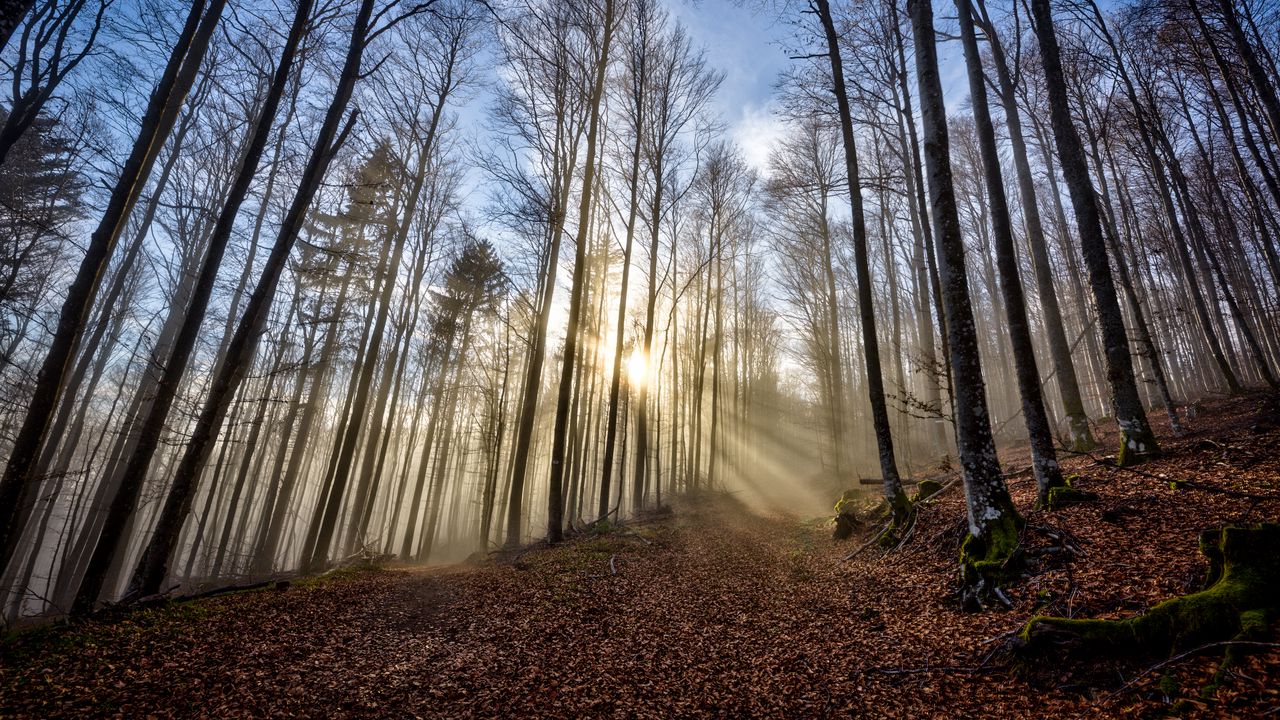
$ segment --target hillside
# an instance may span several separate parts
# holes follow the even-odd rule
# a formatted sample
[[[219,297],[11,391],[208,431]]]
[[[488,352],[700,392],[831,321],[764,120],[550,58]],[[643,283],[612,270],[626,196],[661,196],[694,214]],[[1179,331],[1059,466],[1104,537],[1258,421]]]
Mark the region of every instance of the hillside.
[[[952,484],[922,508],[919,523],[896,551],[870,548],[845,563],[875,528],[849,543],[832,542],[829,520],[755,515],[724,495],[680,499],[670,514],[477,565],[340,572],[288,586],[175,604],[116,617],[44,628],[6,639],[0,664],[0,715],[255,716],[286,713],[300,716],[489,717],[861,716],[926,717],[1159,717],[1175,709],[1183,715],[1258,717],[1280,710],[1280,646],[1275,642],[1223,674],[1216,689],[1204,693],[1222,659],[1220,653],[1193,654],[1161,666],[1166,657],[1024,657],[1013,654],[1014,634],[1032,614],[1122,617],[1199,586],[1207,566],[1195,549],[1199,529],[1280,519],[1280,412],[1275,398],[1251,397],[1207,404],[1183,439],[1159,427],[1166,457],[1125,472],[1100,458],[1076,457],[1064,463],[1080,488],[1100,494],[1100,500],[1053,512],[1031,511],[1035,486],[1015,452],[1005,458],[1014,497],[1029,522],[1023,541],[1030,575],[1007,590],[1011,607],[964,613],[957,600],[956,552],[965,527],[959,483]]]

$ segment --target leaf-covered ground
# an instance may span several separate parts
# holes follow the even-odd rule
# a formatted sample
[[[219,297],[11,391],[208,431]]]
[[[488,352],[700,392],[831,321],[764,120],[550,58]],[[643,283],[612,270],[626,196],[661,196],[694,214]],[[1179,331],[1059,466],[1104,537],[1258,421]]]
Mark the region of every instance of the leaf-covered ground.
[[[1006,652],[1012,635],[1030,615],[1046,612],[1084,617],[1120,617],[1198,587],[1206,566],[1195,550],[1198,530],[1220,524],[1280,520],[1280,410],[1255,397],[1209,404],[1185,439],[1162,434],[1168,455],[1135,471],[1115,470],[1099,456],[1067,460],[1078,487],[1099,493],[1102,500],[1051,513],[1031,512],[1035,485],[1015,452],[1005,458],[1015,499],[1026,514],[1030,577],[1008,590],[1013,608],[966,614],[955,597],[957,545],[964,531],[962,494],[955,483],[924,508],[916,528],[894,553],[872,549],[842,563],[866,538],[834,544],[827,524],[784,516],[760,517],[721,497],[686,500],[673,515],[481,566],[340,573],[289,587],[202,600],[76,625],[50,626],[5,640],[0,651],[0,716],[604,717],[1160,717],[1174,711],[1185,716],[1259,717],[1280,712],[1280,652],[1272,646],[1225,673],[1216,689],[1206,692],[1221,657],[1196,655],[1157,667],[1167,657],[1054,659],[1017,663]]]

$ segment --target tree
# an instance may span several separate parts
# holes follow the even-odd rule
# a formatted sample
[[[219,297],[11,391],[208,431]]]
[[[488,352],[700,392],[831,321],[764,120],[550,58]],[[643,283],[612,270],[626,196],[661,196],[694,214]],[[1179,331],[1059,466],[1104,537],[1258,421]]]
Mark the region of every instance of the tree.
[[[1017,91],[1002,41],[987,13],[985,3],[980,0],[975,4],[978,15],[976,23],[981,26],[991,52],[991,63],[995,72],[1018,184],[1019,198],[1031,256],[1039,303],[1044,319],[1043,325],[1061,402],[1068,422],[1071,440],[1070,449],[1079,452],[1092,450],[1096,446],[1082,399],[1079,381],[1069,342],[1050,263],[1048,249],[1022,124],[1022,113],[1017,100]]]
[[[594,54],[592,66],[594,75],[587,104],[589,116],[586,134],[586,149],[579,206],[569,312],[552,441],[550,487],[548,495],[548,542],[560,542],[563,531],[563,484],[567,433],[570,413],[569,405],[574,379],[574,368],[585,294],[584,279],[587,268],[586,249],[597,165],[597,148],[601,122],[600,117],[607,71],[610,63],[610,49],[618,21],[615,0],[604,0],[599,39],[593,36],[590,40]]]
[[[959,224],[950,164],[947,119],[937,61],[932,9],[930,0],[909,0],[908,11],[912,21],[923,130],[924,150],[931,206],[938,240],[939,260],[954,385],[956,438],[962,471],[968,515],[969,536],[961,553],[967,581],[980,584],[991,579],[984,576],[985,563],[1003,564],[1015,549],[1021,519],[1014,508],[999,465],[992,436],[965,267],[965,251]]]
[[[74,37],[73,32],[89,0],[42,0],[21,34],[15,60],[9,70],[13,77],[13,96],[11,104],[0,126],[0,165],[3,165],[14,145],[39,117],[47,103],[65,78],[87,57],[93,52],[104,17],[115,0],[99,0],[85,38]],[[0,50],[4,45],[5,37],[0,37]]]
[[[838,34],[828,0],[812,0],[812,8],[821,22],[831,74],[830,80],[836,101],[845,158],[845,167],[852,219],[852,235],[858,291],[859,318],[862,330],[864,357],[873,422],[879,454],[884,496],[892,509],[895,521],[904,521],[908,508],[906,496],[902,489],[893,448],[893,442],[884,392],[879,346],[875,320],[867,246],[865,213],[861,191],[857,151]]]
[[[1126,332],[1110,268],[1093,185],[1090,178],[1082,144],[1072,120],[1058,43],[1048,0],[1030,0],[1049,99],[1050,116],[1062,171],[1071,199],[1099,322],[1099,331],[1104,349],[1108,379],[1112,392],[1112,404],[1121,433],[1121,446],[1117,461],[1121,465],[1134,464],[1159,453],[1159,447],[1147,420],[1136,386]]]
[[[138,495],[197,339],[236,217],[248,193],[275,122],[277,110],[286,88],[295,56],[307,30],[312,8],[311,0],[300,0],[263,104],[247,138],[247,147],[229,194],[215,224],[184,320],[178,333],[151,409],[139,427],[139,438],[128,461],[98,542],[76,598],[75,610],[81,614],[91,611],[101,591],[112,557],[127,550],[126,524],[136,505]]]
[[[969,79],[970,99],[977,131],[991,212],[991,221],[1018,386],[1022,401],[1022,413],[1031,443],[1033,470],[1037,481],[1039,502],[1048,503],[1050,489],[1064,485],[1053,445],[1053,437],[1042,399],[1039,376],[1014,245],[1014,240],[996,136],[987,102],[986,87],[969,0],[957,0],[956,4]]]
[[[231,400],[243,379],[255,352],[285,263],[296,240],[308,207],[334,155],[348,136],[359,111],[354,111],[344,125],[342,119],[359,75],[363,53],[367,45],[373,0],[362,0],[357,11],[346,56],[333,97],[328,107],[297,190],[277,234],[276,242],[264,265],[257,285],[245,305],[245,309],[222,363],[217,369],[190,440],[174,473],[174,481],[167,495],[156,527],[140,558],[131,583],[132,595],[150,595],[158,591],[167,573],[169,560],[193,498],[200,473],[209,455]]]
[[[36,377],[25,417],[12,446],[4,474],[0,479],[0,566],[4,566],[12,556],[20,528],[16,527],[19,510],[26,505],[25,496],[40,479],[31,475],[52,420],[75,347],[84,330],[85,320],[103,271],[161,148],[195,79],[226,0],[211,0],[209,4],[194,2],[162,74],[150,98],[132,149],[114,186],[103,216],[90,239],[83,259],[67,292],[49,348]]]

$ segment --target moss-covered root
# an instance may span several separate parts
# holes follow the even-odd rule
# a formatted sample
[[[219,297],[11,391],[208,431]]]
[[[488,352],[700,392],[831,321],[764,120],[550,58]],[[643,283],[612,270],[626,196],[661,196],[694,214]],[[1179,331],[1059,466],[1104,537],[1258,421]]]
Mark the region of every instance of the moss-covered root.
[[[1020,533],[1023,521],[1011,505],[995,520],[989,522],[981,535],[968,535],[962,543],[960,556],[963,604],[967,610],[981,610],[983,598],[1011,579],[1021,570]]]
[[[1033,617],[1025,626],[1021,635],[1025,648],[1034,649],[1061,644],[1096,650],[1126,650],[1145,653],[1162,652],[1226,640],[1257,638],[1280,614],[1280,524],[1265,524],[1251,527],[1227,527],[1201,534],[1200,546],[1210,564],[1206,589],[1162,602],[1141,615],[1120,620],[1074,619],[1051,617]]]
[[[1120,447],[1116,457],[1116,466],[1121,467],[1130,467],[1159,456],[1161,452],[1154,434],[1149,427],[1125,427],[1122,422],[1120,437]]]
[[[1078,476],[1072,475],[1063,479],[1061,484],[1051,486],[1045,489],[1038,501],[1038,506],[1043,509],[1057,509],[1081,503],[1096,501],[1098,498],[1098,494],[1078,489],[1073,485]]]

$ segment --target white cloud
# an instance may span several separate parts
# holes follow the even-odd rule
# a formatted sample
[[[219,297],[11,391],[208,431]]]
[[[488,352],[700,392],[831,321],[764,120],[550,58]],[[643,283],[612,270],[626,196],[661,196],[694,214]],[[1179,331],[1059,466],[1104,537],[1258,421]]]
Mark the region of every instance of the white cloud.
[[[770,152],[782,138],[785,131],[784,123],[773,110],[770,102],[762,106],[748,103],[742,107],[739,118],[730,125],[730,135],[739,146],[747,162],[763,175],[767,174],[767,165]]]

